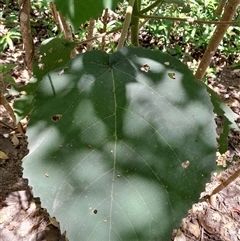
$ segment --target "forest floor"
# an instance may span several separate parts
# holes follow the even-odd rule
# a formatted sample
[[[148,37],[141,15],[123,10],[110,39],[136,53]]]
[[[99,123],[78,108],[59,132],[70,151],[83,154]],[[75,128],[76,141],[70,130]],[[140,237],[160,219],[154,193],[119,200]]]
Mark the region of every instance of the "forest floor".
[[[22,159],[28,152],[27,136],[18,130],[2,102],[0,100],[0,241],[23,241],[27,240],[42,241],[63,241],[67,239],[60,225],[54,217],[50,217],[46,210],[41,205],[40,199],[33,194],[27,180],[22,175]],[[213,189],[226,180],[234,173],[237,173],[240,168],[240,132],[231,130],[228,140],[228,151],[223,155],[217,157],[216,162],[221,167],[229,166],[222,172],[212,174],[211,182],[206,185],[206,189],[199,198],[199,202],[194,204],[182,222],[179,228],[173,231],[172,241],[240,241],[240,177],[237,178],[222,190],[208,200],[200,199],[206,195],[210,194]],[[240,128],[240,70],[231,69],[226,62],[221,68],[217,79],[209,80],[209,85],[214,91],[220,95],[236,114],[236,122]],[[22,43],[18,42],[13,49],[7,49],[0,57],[0,64],[13,63],[18,63],[18,66],[10,73],[17,83],[25,84],[28,77],[26,73],[23,56]],[[0,89],[5,95],[11,106],[15,98],[8,94],[8,85],[4,82],[0,82]],[[221,121],[218,117],[216,121],[221,130]],[[24,131],[28,121],[23,122]],[[2,156],[6,153],[6,157]]]

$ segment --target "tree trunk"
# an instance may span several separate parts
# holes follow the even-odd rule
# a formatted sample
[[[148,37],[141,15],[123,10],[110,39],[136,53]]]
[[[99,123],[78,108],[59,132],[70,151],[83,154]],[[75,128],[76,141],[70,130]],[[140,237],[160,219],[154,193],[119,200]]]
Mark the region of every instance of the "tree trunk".
[[[218,15],[221,15],[224,8],[226,4],[227,0],[220,0],[219,4],[216,10],[215,9],[215,13]]]
[[[25,58],[26,64],[28,71],[30,77],[32,74],[33,69],[34,53],[34,45],[32,37],[30,21],[30,0],[19,0],[19,20],[21,28],[23,42],[25,53]]]
[[[223,37],[229,26],[229,24],[218,24],[216,28],[211,39],[209,44],[205,52],[196,72],[195,76],[198,80],[202,79],[210,63],[211,59],[215,53]],[[237,8],[240,3],[240,0],[229,0],[228,3],[225,8],[224,12],[222,16],[221,21],[232,21],[233,18]]]

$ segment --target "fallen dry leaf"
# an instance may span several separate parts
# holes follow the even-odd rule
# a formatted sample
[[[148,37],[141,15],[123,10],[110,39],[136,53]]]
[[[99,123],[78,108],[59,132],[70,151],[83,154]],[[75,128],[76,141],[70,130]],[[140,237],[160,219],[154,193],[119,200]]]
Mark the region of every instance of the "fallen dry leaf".
[[[7,219],[6,215],[1,215],[0,218],[0,224],[1,224]]]
[[[13,136],[11,140],[14,146],[18,146],[19,145],[19,141],[16,135],[14,133]]]
[[[60,228],[59,224],[55,218],[54,217],[50,217],[49,220],[52,225],[58,228]]]
[[[174,241],[186,241],[186,237],[185,236],[179,228],[177,231],[177,235],[175,236]]]
[[[9,159],[9,157],[2,151],[0,151],[0,159],[7,160],[5,159]]]

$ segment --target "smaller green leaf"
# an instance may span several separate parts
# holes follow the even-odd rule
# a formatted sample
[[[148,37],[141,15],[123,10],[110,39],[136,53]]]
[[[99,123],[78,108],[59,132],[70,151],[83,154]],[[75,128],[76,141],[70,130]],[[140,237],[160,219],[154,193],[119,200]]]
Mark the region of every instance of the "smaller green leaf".
[[[181,0],[164,0],[163,2],[171,4],[176,4],[181,6],[185,6],[185,1]]]
[[[124,2],[121,0],[106,0],[108,1],[98,0],[86,1],[72,0],[70,4],[69,1],[56,0],[52,0],[56,5],[58,11],[60,11],[63,15],[69,22],[70,23],[73,30],[73,31],[77,31],[80,25],[87,21],[91,18],[97,19],[102,13],[103,10],[107,8],[113,10],[114,10],[119,2]]]
[[[191,12],[191,8],[190,5],[187,5],[183,6],[183,7],[181,11],[183,13],[190,13]]]
[[[20,98],[16,99],[14,103],[14,110],[16,117],[17,122],[24,118],[29,114],[33,107],[33,103],[36,87],[37,89],[38,84],[47,73],[66,64],[70,59],[70,55],[72,50],[76,45],[76,43],[71,42],[65,39],[54,38],[50,39],[44,41],[41,46],[39,51],[38,56],[34,63],[33,76],[30,81],[25,87],[19,88],[14,88],[14,91],[22,92],[23,93]]]
[[[13,41],[12,41],[11,37],[7,35],[6,40],[7,44],[8,44],[10,49],[13,49],[14,47]]]
[[[229,128],[230,130],[229,125],[230,127],[231,123],[227,118],[224,118],[223,123],[223,127],[224,125],[223,131],[220,135],[219,140],[218,138],[219,147],[219,151],[221,154],[225,153],[228,149],[228,142]]]
[[[214,110],[216,114],[220,116],[224,116],[229,120],[231,124],[230,123],[230,128],[234,129],[237,131],[239,131],[240,130],[235,121],[235,120],[237,117],[237,116],[231,109],[213,90],[208,87],[207,86],[207,91],[209,92],[213,106],[214,106]]]
[[[17,64],[3,64],[5,65],[0,65],[0,74],[3,74],[9,71],[13,68],[17,66]]]
[[[21,34],[15,31],[17,30],[13,29],[8,32],[8,36],[12,39],[13,38],[17,39],[21,39]]]
[[[190,6],[188,5],[190,4],[186,4],[186,2],[182,0],[164,0],[163,2],[170,4],[176,4],[180,6],[181,8],[182,6],[181,12],[184,13],[189,13],[191,10]]]
[[[228,148],[228,145],[227,138],[229,134],[229,129],[231,128],[237,130],[235,131],[239,131],[240,130],[235,121],[235,120],[237,116],[231,109],[228,105],[224,103],[224,102],[212,89],[207,86],[207,91],[209,92],[213,106],[214,106],[214,112],[219,116],[223,117],[223,131],[220,135],[219,139],[218,140],[219,148],[219,152],[222,154],[226,152]]]
[[[70,54],[72,50],[76,45],[76,43],[71,42],[65,39],[56,38],[52,38],[52,39],[45,40],[42,44],[38,55],[38,59],[35,61],[34,66],[33,75],[39,80],[41,80],[46,74],[52,70],[60,67],[66,64],[70,59]]]
[[[16,84],[14,79],[10,76],[4,76],[4,81],[6,81],[6,82],[11,84],[14,85]]]
[[[18,100],[14,102],[14,113],[16,117],[16,121],[17,123],[28,115],[32,109],[33,104],[34,100],[34,95],[21,95],[21,98],[17,99]]]

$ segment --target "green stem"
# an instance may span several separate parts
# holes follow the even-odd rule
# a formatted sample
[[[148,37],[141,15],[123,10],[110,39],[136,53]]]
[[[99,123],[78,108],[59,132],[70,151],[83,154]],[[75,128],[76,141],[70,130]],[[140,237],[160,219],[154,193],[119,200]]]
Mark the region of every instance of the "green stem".
[[[150,20],[148,19],[143,19],[145,20],[141,22],[139,19],[139,29],[140,29]],[[153,12],[153,15],[157,13],[159,10],[161,6],[162,2],[158,4],[158,5]]]
[[[101,38],[107,35],[121,30],[122,29],[122,25],[121,27],[118,27],[113,29],[109,31],[98,35],[94,37],[90,38],[86,40],[80,41],[80,42],[75,40],[74,42],[75,42],[79,45],[85,44],[91,41],[95,40],[99,38]]]
[[[131,22],[131,44],[134,46],[138,46],[139,44],[139,18],[138,16],[141,2],[140,0],[136,0],[134,5],[133,8],[133,12]]]
[[[155,2],[146,8],[140,11],[139,14],[143,14],[151,10],[163,2],[163,0],[156,0]]]
[[[129,5],[128,5],[125,17],[125,21],[124,21],[122,30],[121,35],[121,36],[118,43],[117,50],[119,50],[123,47],[126,36],[130,25],[132,16],[133,8],[135,0],[129,0]]]

